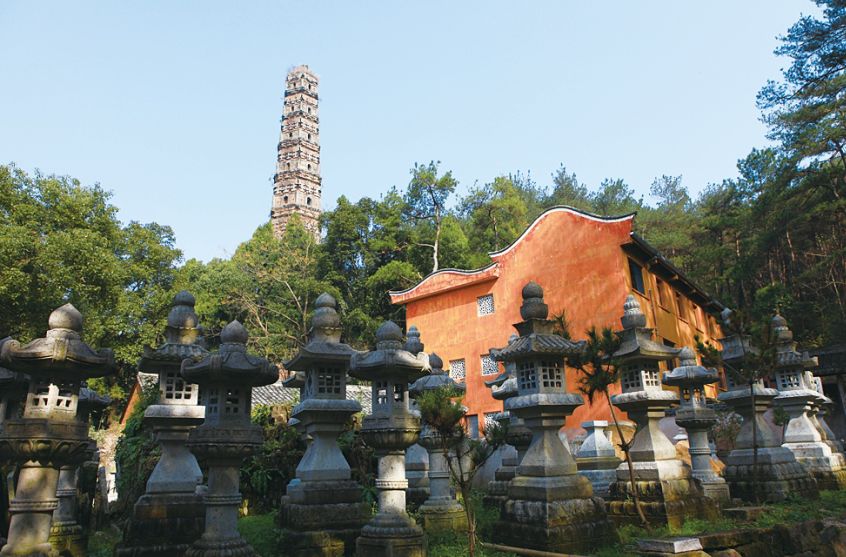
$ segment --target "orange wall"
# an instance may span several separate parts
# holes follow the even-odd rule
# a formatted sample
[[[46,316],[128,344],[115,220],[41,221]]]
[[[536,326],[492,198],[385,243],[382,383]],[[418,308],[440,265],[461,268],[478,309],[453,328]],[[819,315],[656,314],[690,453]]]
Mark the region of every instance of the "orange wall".
[[[469,409],[468,415],[477,415],[481,428],[485,413],[502,411],[502,402],[493,399],[483,382],[496,376],[481,376],[481,357],[491,349],[505,346],[510,335],[516,332],[512,325],[520,321],[521,289],[530,280],[542,285],[551,316],[565,310],[573,338],[584,338],[584,333],[590,325],[620,327],[619,320],[625,298],[631,290],[627,258],[620,245],[630,241],[631,219],[601,222],[566,211],[546,213],[510,250],[491,256],[498,266],[497,273],[486,273],[487,281],[456,288],[462,277],[446,275],[430,277],[433,284],[422,284],[419,291],[410,293],[406,302],[406,324],[418,326],[428,352],[438,352],[447,367],[450,360],[464,359],[466,363],[466,404]],[[658,335],[681,345],[693,343],[694,328],[659,307],[658,318]],[[597,401],[592,408],[586,403],[567,420],[567,428],[577,428],[582,421],[610,418],[605,401]],[[494,297],[495,311],[492,315],[478,316],[477,297],[491,293]],[[650,299],[646,296],[638,296],[651,327],[655,320]],[[567,382],[569,391],[577,392],[577,379],[573,370],[569,370]],[[654,278],[644,271],[647,293],[655,287]],[[420,293],[438,292],[447,288],[453,289],[414,299]]]

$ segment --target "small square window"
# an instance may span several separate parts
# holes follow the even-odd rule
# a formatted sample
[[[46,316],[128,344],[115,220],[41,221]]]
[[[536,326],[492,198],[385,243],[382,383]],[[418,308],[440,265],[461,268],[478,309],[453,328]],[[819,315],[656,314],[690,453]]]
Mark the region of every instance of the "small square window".
[[[466,367],[464,359],[458,359],[456,360],[450,360],[450,376],[454,381],[459,382],[464,382],[466,375]]]
[[[481,355],[481,373],[483,376],[494,375],[498,373],[499,369],[496,361],[489,354]]]
[[[486,294],[488,295],[481,296],[477,298],[477,311],[479,316],[489,315],[494,313],[495,310],[494,305],[494,299],[492,294]]]

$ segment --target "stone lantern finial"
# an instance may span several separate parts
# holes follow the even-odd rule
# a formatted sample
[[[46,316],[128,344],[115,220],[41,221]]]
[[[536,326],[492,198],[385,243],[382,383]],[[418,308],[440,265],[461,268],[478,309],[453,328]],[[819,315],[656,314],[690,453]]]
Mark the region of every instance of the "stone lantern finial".
[[[195,302],[195,298],[190,292],[183,290],[176,294],[173,301],[173,306],[168,315],[165,333],[166,341],[173,344],[191,344],[197,341],[201,334],[201,330],[198,325],[199,320],[194,310]]]
[[[337,312],[337,303],[334,297],[324,291],[315,301],[315,311],[311,320],[311,326],[310,337],[316,340],[327,342],[340,342],[341,334],[342,331],[340,317]]]
[[[222,344],[221,349],[225,347],[229,350],[243,351],[238,348],[239,345],[245,347],[249,337],[249,335],[245,327],[237,320],[233,320],[224,327],[220,334]]]
[[[48,321],[49,330],[62,330],[71,331],[78,334],[82,332],[84,319],[81,313],[70,303],[67,303],[62,306],[54,310],[50,315]]]
[[[418,354],[424,351],[424,345],[421,340],[421,334],[416,326],[412,325],[408,330],[407,339],[403,347],[403,349],[413,354]]]
[[[646,317],[641,308],[640,304],[633,294],[629,294],[626,299],[623,307],[625,312],[621,318],[621,323],[624,329],[629,329],[639,327],[646,327]]]
[[[432,369],[430,374],[437,375],[447,374],[443,369],[443,360],[439,355],[434,352],[429,354],[429,362]]]
[[[771,320],[771,329],[777,340],[781,343],[791,342],[793,339],[793,333],[789,328],[786,319],[782,316],[776,313]]]
[[[684,346],[679,353],[679,357],[681,366],[693,366],[697,365],[696,357],[692,349],[688,346]]]
[[[377,330],[375,335],[376,339],[376,350],[397,350],[402,349],[402,332],[398,325],[392,321],[385,321]]]
[[[520,310],[521,317],[525,320],[534,319],[546,319],[548,316],[548,307],[544,302],[544,294],[543,289],[538,283],[531,281],[524,286],[521,293],[523,301]]]

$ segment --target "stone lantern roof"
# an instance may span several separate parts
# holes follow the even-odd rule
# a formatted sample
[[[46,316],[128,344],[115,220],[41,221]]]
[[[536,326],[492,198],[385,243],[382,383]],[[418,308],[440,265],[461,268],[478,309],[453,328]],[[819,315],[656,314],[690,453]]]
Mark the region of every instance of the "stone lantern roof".
[[[422,377],[430,371],[430,365],[425,354],[414,354],[404,349],[401,328],[391,321],[386,321],[376,330],[376,350],[363,353],[356,352],[352,356],[350,362],[350,375],[362,380],[373,381],[390,378],[408,383]]]
[[[59,381],[79,381],[89,378],[101,377],[113,373],[115,366],[113,352],[108,349],[95,350],[82,341],[81,337],[83,318],[79,311],[71,304],[65,304],[51,313],[48,323],[49,327],[45,337],[36,339],[22,347],[18,341],[11,339],[2,344],[1,360],[10,364],[16,371],[28,373],[33,376],[47,378]]]
[[[221,383],[253,387],[273,383],[278,377],[278,371],[275,365],[270,364],[266,359],[246,353],[246,344],[248,337],[247,331],[241,323],[236,320],[225,326],[220,335],[222,343],[217,354],[212,354],[199,361],[193,363],[189,360],[183,361],[181,373],[186,380],[198,384]]]
[[[630,294],[626,299],[624,306],[624,315],[620,318],[623,329],[617,333],[621,341],[619,349],[614,353],[614,357],[626,360],[670,360],[678,356],[680,349],[666,346],[653,340],[653,329],[646,327],[646,316],[642,311],[640,305],[635,296]]]
[[[443,369],[443,360],[435,353],[429,354],[429,363],[431,367],[431,373],[416,380],[409,388],[409,393],[412,397],[416,397],[427,391],[448,387],[461,391],[465,390],[465,385],[454,381]]]
[[[584,342],[573,342],[553,333],[555,323],[548,319],[548,306],[544,303],[542,286],[533,281],[526,284],[522,290],[523,302],[520,309],[520,314],[524,321],[513,325],[518,330],[519,336],[503,348],[490,355],[497,361],[509,362],[546,355],[562,357],[566,355],[578,352],[582,349]]]
[[[199,325],[197,316],[194,310],[195,296],[184,290],[176,294],[173,301],[173,306],[168,315],[165,331],[165,343],[155,349],[145,344],[142,356],[138,363],[139,371],[145,372],[160,373],[163,364],[178,365],[185,359],[200,360],[209,353],[203,346],[202,329]]]
[[[719,381],[719,374],[716,369],[710,369],[697,364],[694,352],[691,348],[686,346],[681,349],[679,356],[682,364],[670,371],[664,372],[662,381],[665,385],[695,389],[700,389],[705,385],[712,384]]]
[[[301,373],[317,362],[333,362],[343,364],[348,364],[351,356],[356,351],[347,344],[340,342],[342,329],[339,315],[336,310],[336,299],[327,293],[323,293],[315,301],[316,309],[312,317],[308,343],[299,349],[298,353],[290,360],[284,364],[285,369],[297,372],[284,382],[286,387],[303,387],[305,383],[305,376]]]
[[[793,333],[789,328],[785,318],[778,314],[771,319],[771,327],[772,333],[775,337],[776,351],[776,369],[800,369],[802,370],[815,368],[819,365],[817,357],[812,357],[806,352],[799,352],[797,349],[797,344],[793,339]]]

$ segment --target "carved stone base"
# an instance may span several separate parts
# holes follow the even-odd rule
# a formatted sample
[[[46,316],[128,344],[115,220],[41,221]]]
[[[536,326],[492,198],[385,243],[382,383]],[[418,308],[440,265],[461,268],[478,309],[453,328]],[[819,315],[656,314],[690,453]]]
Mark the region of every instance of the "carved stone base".
[[[742,449],[732,451],[726,460],[725,479],[729,484],[732,497],[748,501],[755,501],[753,477],[757,481],[758,499],[762,502],[781,502],[792,495],[808,498],[818,498],[818,488],[816,482],[805,467],[796,461],[791,451],[783,447],[759,448],[757,470],[753,463],[753,449]]]
[[[220,539],[220,538],[202,537],[196,541],[192,545],[185,553],[185,557],[258,557],[258,555],[250,545],[240,537]]]
[[[49,541],[53,548],[64,556],[77,557],[85,557],[87,553],[88,536],[83,530],[82,526],[75,522],[66,523],[58,522],[52,522]]]
[[[347,532],[331,531],[320,531],[298,532],[284,530],[282,536],[282,545],[285,549],[285,555],[292,557],[344,557],[347,545],[351,548],[355,547],[354,541],[359,531],[351,531],[353,543],[346,544]]]
[[[828,470],[822,469],[820,470],[812,470],[811,473],[812,477],[816,480],[819,490],[839,490],[846,489],[846,469],[834,470]]]
[[[466,515],[461,505],[456,502],[451,505],[435,505],[423,504],[419,509],[419,513],[423,523],[423,529],[427,532],[462,531],[467,531],[467,524]]]
[[[701,481],[700,484],[705,496],[715,501],[719,504],[722,505],[730,503],[731,497],[728,484],[724,480],[713,482]]]
[[[371,522],[362,529],[362,535],[356,540],[356,556],[361,557],[426,557],[427,553],[426,540],[422,529],[407,515],[387,514],[380,513],[375,516]]]
[[[700,482],[691,477],[689,468],[678,460],[664,460],[651,462],[634,462],[635,484],[642,509],[650,524],[658,525],[665,524],[672,528],[680,527],[689,518],[713,519],[717,517],[718,509],[715,500],[705,497]],[[609,517],[617,524],[641,524],[640,518],[634,500],[627,463],[623,462],[617,470],[617,481],[610,486],[607,504]]]
[[[178,555],[186,551],[204,532],[205,508],[201,495],[191,494],[156,494],[142,496],[133,508],[133,515],[126,528],[123,540],[116,549],[116,557],[146,557]]]
[[[298,557],[353,555],[355,547],[355,541],[360,534],[362,527],[371,518],[371,505],[365,502],[309,504],[291,503],[287,496],[280,508],[280,522],[283,526],[284,542],[287,554]]]
[[[503,506],[501,517],[494,529],[494,540],[501,544],[557,553],[586,553],[601,546],[614,543],[617,539],[612,524],[606,515],[604,501],[598,497],[547,501],[509,499]]]
[[[604,498],[609,497],[610,485],[615,482],[617,478],[616,469],[604,469],[580,470],[579,474],[587,478],[590,482],[592,486],[594,495]]]

